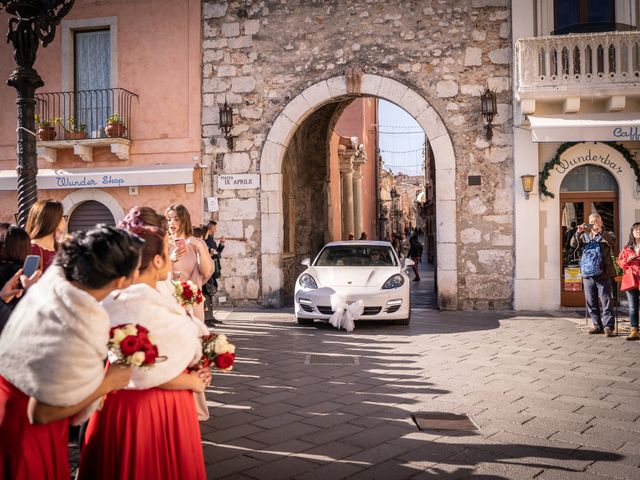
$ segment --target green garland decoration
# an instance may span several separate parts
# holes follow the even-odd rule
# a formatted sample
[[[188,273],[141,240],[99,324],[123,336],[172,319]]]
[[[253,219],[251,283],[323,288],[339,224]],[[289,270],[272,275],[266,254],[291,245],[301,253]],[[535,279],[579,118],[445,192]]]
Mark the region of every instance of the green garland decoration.
[[[578,143],[588,143],[586,142],[566,142],[559,147],[555,155],[550,161],[546,162],[542,170],[539,174],[539,188],[540,194],[551,198],[555,198],[555,195],[548,190],[546,186],[546,181],[549,177],[553,168],[561,163],[560,156],[567,150]],[[636,182],[640,185],[640,167],[629,150],[625,147],[615,142],[599,142],[607,145],[621,153],[634,172],[636,178]]]

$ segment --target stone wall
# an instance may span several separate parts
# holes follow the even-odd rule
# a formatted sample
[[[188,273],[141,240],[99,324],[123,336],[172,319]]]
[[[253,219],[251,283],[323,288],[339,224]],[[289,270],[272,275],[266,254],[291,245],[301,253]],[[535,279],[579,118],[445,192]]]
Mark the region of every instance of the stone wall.
[[[259,159],[264,142],[276,117],[302,90],[322,80],[343,75],[347,68],[360,68],[365,72],[397,80],[424,98],[440,115],[452,140],[455,158],[456,218],[439,218],[437,223],[457,222],[457,258],[447,258],[446,262],[457,262],[458,297],[454,303],[460,308],[509,308],[512,301],[513,255],[513,192],[509,4],[506,0],[430,0],[238,1],[205,0],[203,7],[203,159],[213,173],[260,172]],[[205,194],[220,197],[219,233],[229,239],[223,262],[224,286],[233,301],[255,301],[261,294],[258,282],[262,275],[257,258],[261,253],[260,229],[282,228],[282,225],[260,225],[260,212],[264,202],[276,202],[277,185],[262,186],[262,192],[253,190],[218,191],[211,181]],[[494,121],[494,136],[490,143],[483,138],[479,94],[487,86],[498,93],[498,115]],[[230,153],[218,127],[218,105],[226,100],[234,109],[235,149]],[[468,175],[481,175],[481,186],[467,186]]]

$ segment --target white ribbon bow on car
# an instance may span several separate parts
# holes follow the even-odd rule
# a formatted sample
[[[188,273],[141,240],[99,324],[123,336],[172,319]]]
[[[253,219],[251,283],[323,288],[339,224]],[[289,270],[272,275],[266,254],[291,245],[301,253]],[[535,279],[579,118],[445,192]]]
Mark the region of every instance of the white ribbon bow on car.
[[[343,329],[349,332],[353,331],[355,327],[355,322],[362,314],[364,310],[364,304],[362,300],[357,301],[349,304],[341,297],[334,295],[332,298],[332,308],[334,311],[333,315],[329,318],[329,323],[338,329]]]

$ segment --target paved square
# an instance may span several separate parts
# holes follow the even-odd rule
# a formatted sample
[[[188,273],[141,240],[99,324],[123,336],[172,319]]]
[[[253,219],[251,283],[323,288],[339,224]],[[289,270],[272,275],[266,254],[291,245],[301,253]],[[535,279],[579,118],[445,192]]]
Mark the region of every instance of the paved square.
[[[551,316],[505,312],[445,312],[423,308],[415,309],[410,327],[372,323],[359,324],[350,335],[322,324],[311,327],[299,327],[290,313],[268,312],[231,312],[215,330],[227,334],[238,349],[237,363],[234,372],[214,375],[214,383],[207,393],[213,418],[202,425],[203,445],[209,478],[286,479],[372,479],[439,478],[640,479],[640,343],[586,334],[580,321]],[[469,415],[480,429],[476,431],[419,431],[410,416],[415,412],[446,412]],[[304,364],[309,354],[354,356],[358,365]]]

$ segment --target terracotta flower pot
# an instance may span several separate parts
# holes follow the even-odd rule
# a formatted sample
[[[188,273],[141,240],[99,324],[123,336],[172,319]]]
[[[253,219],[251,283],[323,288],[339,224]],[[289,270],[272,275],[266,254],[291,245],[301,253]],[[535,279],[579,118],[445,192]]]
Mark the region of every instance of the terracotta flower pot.
[[[67,140],[77,140],[86,139],[87,137],[87,133],[85,132],[65,132],[64,137]]]
[[[126,128],[123,124],[119,123],[108,124],[105,128],[106,135],[110,138],[114,138],[123,137],[126,130]]]
[[[55,139],[57,134],[54,127],[52,126],[48,126],[44,127],[40,127],[37,132],[38,138],[41,141],[51,141]]]

